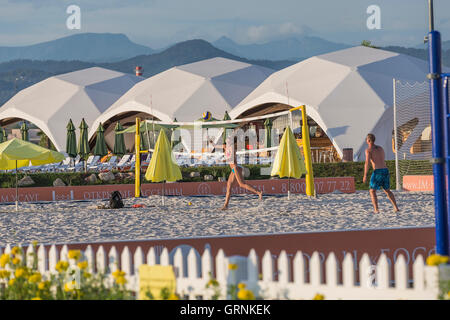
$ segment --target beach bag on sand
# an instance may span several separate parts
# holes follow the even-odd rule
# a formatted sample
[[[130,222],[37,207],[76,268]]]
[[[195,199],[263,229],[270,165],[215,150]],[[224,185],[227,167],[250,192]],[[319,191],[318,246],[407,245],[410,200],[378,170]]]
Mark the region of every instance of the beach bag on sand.
[[[124,206],[122,199],[122,197],[119,191],[113,191],[110,196],[109,205],[111,209],[123,208]]]

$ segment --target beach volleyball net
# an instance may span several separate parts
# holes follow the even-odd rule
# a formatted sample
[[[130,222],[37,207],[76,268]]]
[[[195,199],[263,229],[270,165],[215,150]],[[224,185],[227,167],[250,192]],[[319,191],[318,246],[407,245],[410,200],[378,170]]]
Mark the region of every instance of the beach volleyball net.
[[[210,166],[221,165],[227,165],[225,151],[228,138],[233,137],[233,142],[235,147],[238,164],[249,164],[270,165],[273,161],[283,134],[287,126],[290,126],[296,138],[301,138],[301,110],[291,110],[257,116],[228,120],[218,120],[212,117],[208,120],[202,120],[191,122],[166,122],[147,120],[143,121],[146,129],[141,135],[147,145],[143,147],[152,153],[156,136],[157,139],[160,129],[165,129],[171,143],[173,153],[179,165],[189,166],[204,165]]]
[[[429,85],[427,81],[420,83],[417,82],[412,84],[403,82],[399,80],[394,79],[393,87],[394,91],[394,115],[393,146],[393,150],[395,154],[397,179],[397,190],[403,189],[403,177],[407,175],[432,175],[432,165],[430,161],[432,156],[431,115]]]

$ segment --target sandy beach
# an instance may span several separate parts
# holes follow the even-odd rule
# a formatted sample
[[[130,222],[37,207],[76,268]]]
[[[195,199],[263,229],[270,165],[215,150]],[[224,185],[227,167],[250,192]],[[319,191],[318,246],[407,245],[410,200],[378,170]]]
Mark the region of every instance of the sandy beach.
[[[224,198],[219,196],[205,197],[165,197],[165,204],[163,208],[160,195],[137,199],[133,198],[124,199],[125,209],[97,209],[97,205],[106,205],[108,201],[64,201],[49,203],[20,203],[19,213],[14,211],[14,205],[0,205],[0,246],[9,243],[19,243],[26,244],[35,241],[46,244],[61,243],[124,240],[139,240],[226,235],[241,235],[294,232],[333,231],[406,227],[425,227],[434,225],[434,205],[432,193],[394,192],[401,210],[399,214],[394,213],[391,205],[382,192],[378,192],[379,200],[380,214],[373,214],[368,191],[358,191],[353,194],[338,193],[321,195],[316,199],[301,195],[292,195],[289,201],[286,196],[265,196],[263,201],[259,202],[255,196],[245,195],[232,197],[228,211],[220,211]],[[144,204],[146,208],[132,208],[132,204]]]

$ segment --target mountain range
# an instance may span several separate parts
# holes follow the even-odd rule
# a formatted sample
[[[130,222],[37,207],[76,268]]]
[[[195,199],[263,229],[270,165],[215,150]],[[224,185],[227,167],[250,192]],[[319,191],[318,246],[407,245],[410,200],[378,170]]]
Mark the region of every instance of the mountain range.
[[[141,55],[153,54],[155,50],[145,46],[134,43],[125,34],[97,33],[83,33],[73,35],[50,41],[27,46],[11,47],[0,47],[0,62],[24,59],[39,60],[81,60],[89,62],[111,62],[118,61]]]
[[[64,61],[79,60],[87,62],[116,62],[132,58],[137,56],[163,52],[172,46],[157,50],[132,42],[125,34],[99,33],[81,33],[33,45],[13,47],[0,47],[0,63],[16,60],[47,60]],[[227,37],[223,36],[210,44],[217,48],[239,57],[256,60],[301,60],[313,56],[350,47],[349,45],[328,41],[318,37],[303,36],[286,38],[260,44],[239,44]]]
[[[289,60],[295,60],[308,58],[317,55],[352,47],[349,45],[331,42],[317,37],[304,36],[300,37],[292,37],[260,44],[250,44],[246,45],[238,44],[228,37],[224,36],[212,43],[215,47],[238,56],[250,59]]]

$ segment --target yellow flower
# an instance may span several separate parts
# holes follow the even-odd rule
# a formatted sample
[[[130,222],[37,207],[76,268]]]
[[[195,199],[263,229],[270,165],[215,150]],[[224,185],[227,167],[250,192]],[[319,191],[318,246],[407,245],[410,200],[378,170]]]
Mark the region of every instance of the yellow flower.
[[[9,286],[13,286],[15,282],[15,278],[13,278],[9,280],[8,283]]]
[[[253,300],[255,299],[254,295],[252,291],[247,289],[242,289],[238,291],[237,295],[238,299],[243,300]]]
[[[246,284],[242,283],[239,283],[238,285],[238,289],[245,289],[246,288]]]
[[[10,255],[6,253],[4,254],[2,254],[0,258],[0,266],[3,268],[9,263],[10,259]]]
[[[11,253],[14,255],[16,255],[20,253],[21,251],[19,247],[16,246],[12,248]]]
[[[179,298],[177,294],[173,293],[171,293],[168,298],[168,300],[179,300]]]
[[[78,268],[80,268],[82,270],[86,269],[88,266],[88,262],[86,261],[82,261],[84,262],[78,262]]]
[[[26,274],[26,270],[23,268],[19,268],[15,270],[15,277],[18,278],[19,278],[25,275]]]
[[[428,256],[426,260],[426,264],[430,266],[436,266],[438,265],[447,263],[449,261],[449,257],[447,256],[442,256],[438,254],[433,254],[429,256]]]
[[[45,290],[48,284],[48,282],[46,281],[44,282],[40,282],[38,285],[38,289],[41,290]]]
[[[86,279],[88,279],[92,276],[91,273],[85,272],[83,274]]]
[[[313,300],[323,300],[325,299],[324,295],[320,294],[316,294],[313,298]]]
[[[207,285],[208,287],[211,286],[218,286],[219,284],[217,280],[216,279],[213,279],[209,280],[209,281]]]
[[[229,264],[228,267],[229,270],[237,270],[238,269],[238,265],[236,264]]]
[[[14,258],[12,261],[13,265],[17,265],[22,261],[18,258]]]
[[[35,297],[30,300],[43,300],[39,297]]]
[[[123,276],[118,276],[120,277],[116,277],[115,280],[117,284],[122,285],[126,284],[127,282],[126,278]]]
[[[118,269],[119,270],[114,271],[112,274],[113,277],[116,278],[123,277],[127,274],[125,272]]]
[[[6,270],[0,270],[0,279],[4,279],[9,278],[10,274],[10,272]]]
[[[68,292],[74,291],[75,289],[76,282],[73,279],[73,281],[66,283],[65,282],[64,289],[67,293]]]
[[[66,261],[59,261],[56,265],[55,267],[58,272],[62,273],[62,272],[67,270],[69,266],[69,263]]]
[[[69,259],[73,259],[77,261],[81,258],[81,251],[79,250],[69,250],[68,255]]]
[[[28,281],[32,283],[37,283],[41,281],[42,279],[42,277],[40,273],[38,272],[36,273],[35,273],[29,277]]]

